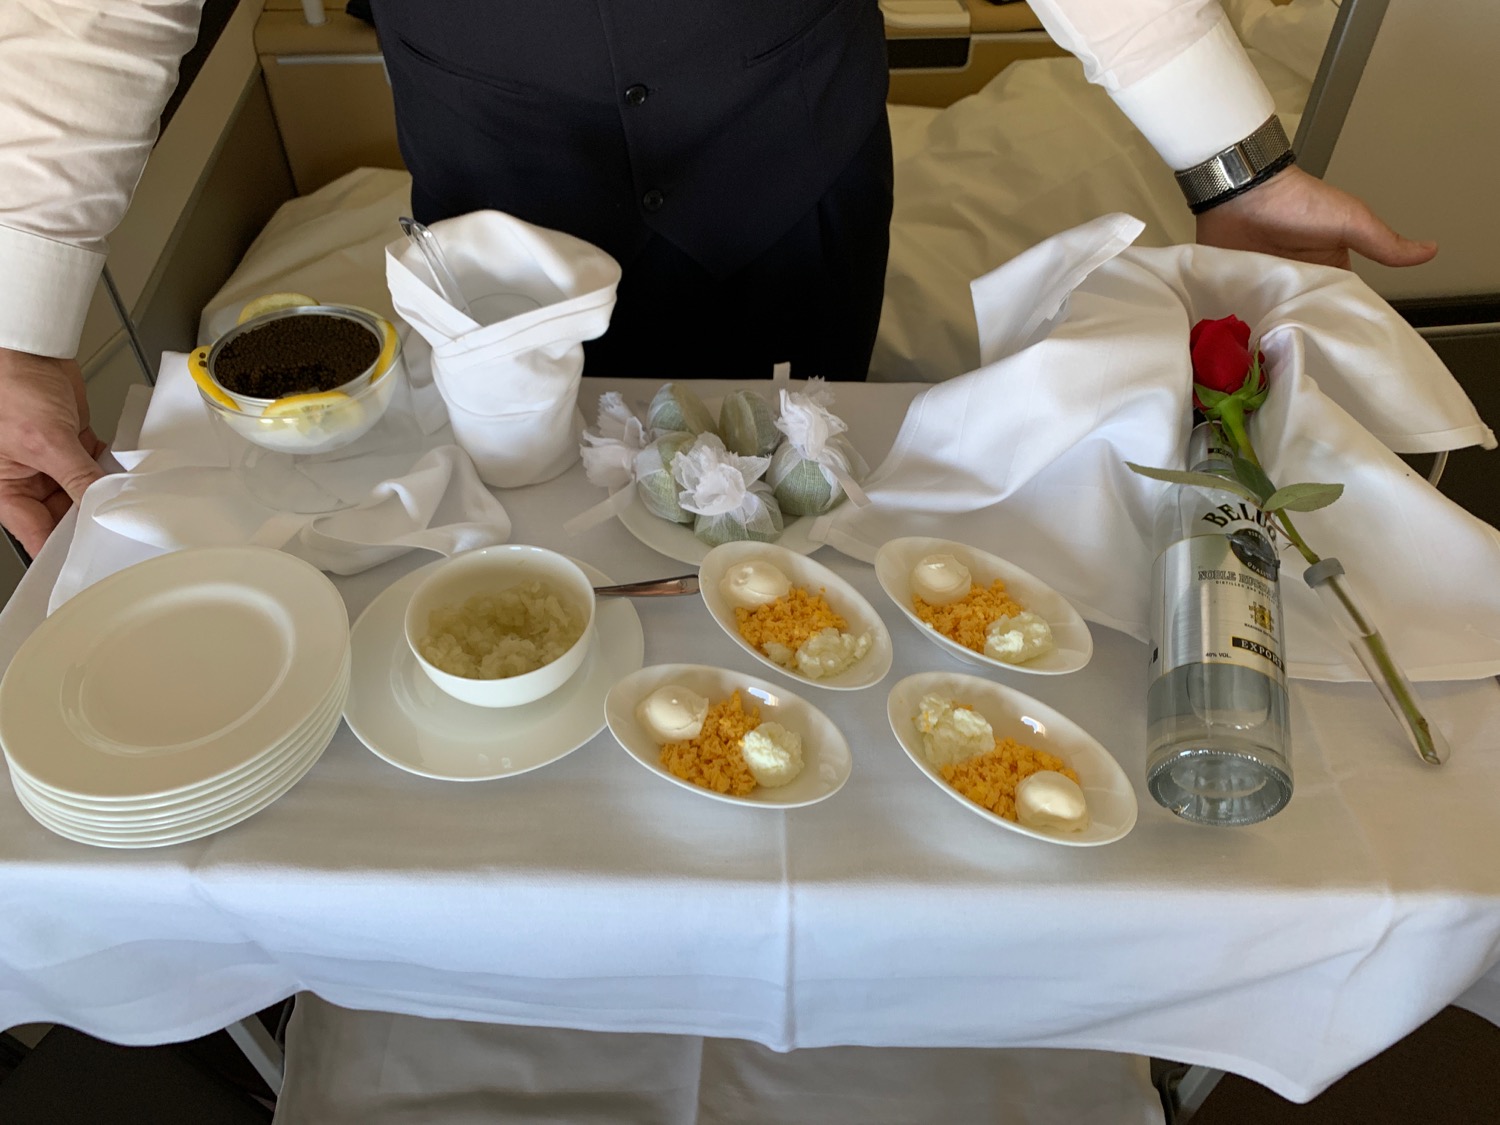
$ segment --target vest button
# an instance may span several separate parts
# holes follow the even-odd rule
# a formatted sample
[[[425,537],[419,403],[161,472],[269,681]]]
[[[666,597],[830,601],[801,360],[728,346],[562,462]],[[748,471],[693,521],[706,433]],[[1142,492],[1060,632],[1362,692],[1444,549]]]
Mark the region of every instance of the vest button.
[[[624,90],[624,100],[628,106],[639,106],[646,101],[649,94],[648,88],[641,84],[633,84]]]
[[[654,213],[661,209],[665,201],[665,194],[656,188],[646,192],[642,198],[642,206],[647,212]]]

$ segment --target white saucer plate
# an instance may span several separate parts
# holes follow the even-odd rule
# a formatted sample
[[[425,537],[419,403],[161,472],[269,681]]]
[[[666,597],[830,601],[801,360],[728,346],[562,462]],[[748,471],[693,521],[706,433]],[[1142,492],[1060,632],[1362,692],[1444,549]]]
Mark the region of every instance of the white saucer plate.
[[[887,712],[892,731],[909,758],[934,784],[969,811],[1009,831],[1050,843],[1076,847],[1100,846],[1122,839],[1134,826],[1139,812],[1133,788],[1118,763],[1098,741],[1060,712],[1020,692],[985,678],[957,673],[933,672],[908,676],[894,685],[888,697]],[[973,708],[991,724],[997,739],[1009,738],[1056,756],[1079,775],[1091,817],[1090,827],[1078,833],[1028,828],[999,816],[973,802],[949,785],[923,755],[921,737],[913,720],[923,696],[934,691]]]
[[[938,538],[910,537],[888,540],[877,553],[875,563],[877,578],[886,594],[924,636],[951,655],[969,664],[1033,675],[1061,675],[1085,668],[1093,653],[1093,640],[1088,625],[1067,599],[1035,576],[999,557],[961,543]],[[1001,662],[965,647],[926,624],[914,612],[910,574],[921,559],[932,554],[950,554],[970,570],[975,587],[987,587],[997,578],[1004,581],[1007,593],[1024,608],[1047,620],[1056,647],[1050,652],[1021,664]]]
[[[894,658],[889,630],[869,602],[847,582],[825,566],[775,544],[737,542],[718,546],[705,559],[700,570],[700,594],[713,619],[733,642],[765,666],[804,685],[833,690],[859,690],[878,684],[890,670]],[[837,676],[815,680],[779,665],[747,642],[740,634],[733,605],[723,594],[719,585],[732,567],[750,561],[768,562],[786,574],[794,587],[803,587],[811,593],[822,593],[832,609],[848,621],[847,631],[857,636],[868,631],[872,637],[871,649],[857,663]]]
[[[692,565],[698,565],[712,548],[694,536],[691,524],[677,524],[654,515],[644,506],[637,493],[619,517],[627,529],[642,543],[669,558]],[[776,541],[777,545],[799,554],[811,554],[825,544],[811,540],[809,533],[816,516],[786,517],[782,533]],[[723,396],[715,396],[705,400],[705,405],[717,421],[723,402]],[[771,405],[775,410],[775,395],[779,385],[772,392]]]
[[[829,718],[816,707],[779,686],[737,671],[695,664],[677,664],[646,667],[618,682],[606,698],[605,711],[611,733],[630,756],[653,773],[683,789],[722,802],[757,809],[788,809],[802,807],[828,799],[844,785],[852,771],[852,756],[846,739]],[[740,690],[744,707],[759,707],[762,722],[776,721],[801,736],[804,768],[787,786],[773,788],[759,787],[743,798],[719,793],[675,776],[660,764],[661,747],[635,716],[638,705],[655,690],[670,683],[686,687],[715,703]]]
[[[485,708],[466,704],[444,693],[424,673],[404,640],[404,615],[413,591],[439,562],[409,574],[382,592],[361,615],[352,632],[353,664],[350,693],[344,714],[352,731],[376,756],[408,772],[436,780],[481,781],[514,776],[553,763],[589,741],[604,728],[604,698],[617,681],[642,666],[644,639],[639,617],[628,599],[600,599],[595,616],[596,641],[581,667],[561,688],[536,702],[512,708]],[[612,578],[575,558],[594,585],[612,584]]]
[[[39,626],[17,653],[0,684],[0,742],[7,757],[29,777],[54,791],[101,799],[175,795],[232,775],[297,733],[331,693],[344,662],[349,639],[347,614],[337,589],[316,567],[283,552],[253,546],[186,549],[132,566],[79,593]]]
[[[694,536],[691,525],[678,524],[653,515],[636,496],[620,515],[620,521],[639,541],[666,557],[692,565],[700,564],[712,548]],[[775,545],[802,555],[810,554],[824,545],[811,540],[808,534],[816,517],[804,516],[788,520]]]

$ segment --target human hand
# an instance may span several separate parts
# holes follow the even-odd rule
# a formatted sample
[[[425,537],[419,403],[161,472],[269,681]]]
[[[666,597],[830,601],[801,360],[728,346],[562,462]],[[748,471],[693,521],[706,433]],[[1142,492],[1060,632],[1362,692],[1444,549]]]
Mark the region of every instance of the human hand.
[[[94,459],[106,448],[89,427],[89,414],[81,372],[75,361],[56,359],[0,348],[0,522],[17,538],[28,553],[35,556],[72,504],[81,498],[89,484],[104,475]]]
[[[1418,242],[1400,236],[1378,218],[1362,200],[1292,166],[1251,190],[1197,216],[1197,242],[1206,245],[1255,251],[1318,264],[1350,268],[1350,250],[1385,266],[1414,266],[1430,260],[1437,252],[1436,242]]]

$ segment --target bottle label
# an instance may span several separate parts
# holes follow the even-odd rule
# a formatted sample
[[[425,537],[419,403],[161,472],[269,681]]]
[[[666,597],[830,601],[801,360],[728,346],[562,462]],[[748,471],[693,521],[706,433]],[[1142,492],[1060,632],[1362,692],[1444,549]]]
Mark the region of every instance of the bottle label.
[[[1156,559],[1154,582],[1152,675],[1162,675],[1188,663],[1234,663],[1282,680],[1284,671],[1278,573],[1279,561],[1271,544],[1257,528],[1243,526],[1229,533],[1194,536],[1172,544]]]

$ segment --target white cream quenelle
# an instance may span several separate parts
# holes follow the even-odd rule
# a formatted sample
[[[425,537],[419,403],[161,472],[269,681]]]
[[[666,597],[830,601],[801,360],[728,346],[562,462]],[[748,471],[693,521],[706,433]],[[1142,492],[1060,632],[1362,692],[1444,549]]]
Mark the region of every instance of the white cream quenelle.
[[[741,752],[747,767],[758,784],[764,787],[779,787],[791,783],[801,772],[804,765],[801,736],[778,723],[766,721],[743,737]]]
[[[922,737],[924,755],[932,766],[940,768],[995,749],[996,742],[991,724],[975,710],[955,705],[955,701],[937,693],[928,693],[920,699],[914,722]]]
[[[1079,832],[1089,827],[1090,817],[1083,791],[1073,780],[1060,772],[1044,770],[1033,773],[1021,780],[1016,790],[1015,801],[1018,822],[1024,826],[1037,829],[1054,829],[1066,832]]]
[[[1034,613],[1024,611],[1014,615],[997,618],[987,629],[984,654],[993,659],[1012,664],[1020,664],[1052,651],[1055,644],[1049,624]]]
[[[787,575],[774,565],[761,561],[749,561],[731,567],[720,582],[720,592],[732,605],[749,609],[772,603],[787,595],[791,587],[791,582]]]
[[[972,579],[969,569],[951,554],[934,554],[922,558],[913,569],[910,580],[913,594],[930,605],[943,606],[955,603],[968,595],[972,587]]]
[[[709,708],[708,699],[680,685],[670,684],[656,689],[637,708],[637,718],[659,744],[694,739],[700,734]]]

